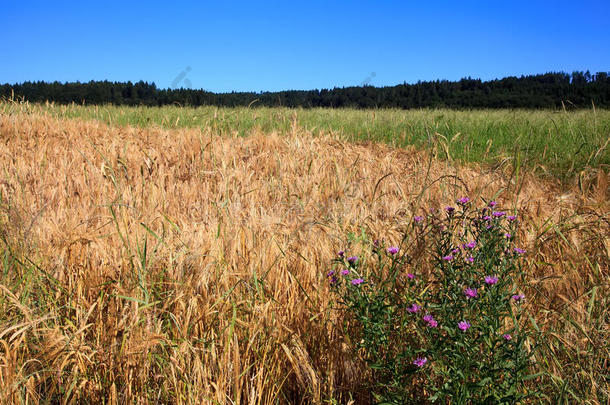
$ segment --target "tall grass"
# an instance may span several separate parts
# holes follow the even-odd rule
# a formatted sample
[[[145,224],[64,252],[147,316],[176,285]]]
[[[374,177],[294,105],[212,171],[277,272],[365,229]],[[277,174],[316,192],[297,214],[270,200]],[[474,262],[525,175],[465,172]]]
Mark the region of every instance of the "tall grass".
[[[529,253],[524,267],[528,283],[525,292],[532,323],[546,335],[536,360],[546,372],[541,385],[550,403],[608,403],[608,317],[610,232],[607,184],[602,171],[588,194],[575,187],[562,190],[518,165],[483,171],[434,157],[434,153],[373,143],[349,143],[338,132],[317,134],[297,117],[284,130],[254,126],[244,134],[218,129],[218,122],[198,128],[147,128],[112,126],[96,121],[56,119],[54,115],[60,108],[3,105],[0,125],[0,403],[94,402],[99,403],[370,403],[371,376],[361,358],[348,350],[339,313],[330,307],[332,296],[325,276],[335,252],[347,244],[345,235],[363,233],[397,243],[412,216],[440,208],[460,196],[493,196],[504,206],[518,208],[522,222],[520,237]],[[95,111],[68,106],[62,116],[75,112]]]
[[[570,111],[498,110],[459,111],[444,109],[403,110],[305,109],[271,108],[226,108],[210,107],[188,108],[176,106],[151,107],[85,106],[74,105],[28,104],[26,109],[61,118],[95,119],[113,125],[128,125],[140,127],[159,126],[166,129],[185,128],[211,128],[216,134],[246,136],[254,131],[288,133],[296,126],[316,134],[335,134],[346,140],[363,142],[370,141],[381,142],[400,147],[412,145],[423,147],[433,140],[440,157],[461,162],[480,162],[493,165],[519,160],[521,164],[541,176],[558,178],[564,183],[576,179],[586,183],[600,167],[607,171],[610,166],[610,111],[597,109]],[[2,103],[0,108],[5,114],[25,107],[12,103]]]

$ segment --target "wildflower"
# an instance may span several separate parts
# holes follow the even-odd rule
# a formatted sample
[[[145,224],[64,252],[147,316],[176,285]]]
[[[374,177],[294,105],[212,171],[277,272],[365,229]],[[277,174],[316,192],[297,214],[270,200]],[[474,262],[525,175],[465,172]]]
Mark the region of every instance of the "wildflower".
[[[351,282],[352,285],[358,285],[364,282],[365,281],[361,278],[356,278],[358,279],[353,279]]]
[[[427,358],[425,357],[417,357],[413,362],[413,364],[417,366],[417,367],[421,367],[425,365],[427,361]]]
[[[411,273],[407,273],[407,278],[412,279],[416,278],[415,277],[415,275]]]
[[[506,341],[510,341],[512,338],[513,337],[509,334],[504,334],[503,337]]]
[[[497,203],[496,201],[491,201],[488,203],[489,207],[493,208],[494,207],[498,204]]]
[[[379,247],[380,243],[378,239],[376,239],[373,243],[374,247],[377,247],[375,248]]]
[[[492,218],[490,216],[486,215],[481,218],[486,221],[490,221]]]
[[[415,216],[414,219],[415,222],[418,223],[422,222],[424,218],[421,216]]]
[[[458,328],[463,331],[465,332],[467,330],[471,327],[471,325],[470,323],[465,321],[462,321],[458,323]]]
[[[516,294],[511,296],[512,299],[517,302],[520,302],[525,299],[525,296],[522,294]]]
[[[505,214],[505,212],[499,211],[496,211],[492,212],[492,215],[497,218],[503,217]]]
[[[466,288],[468,289],[464,290],[464,294],[469,298],[477,298],[478,295],[477,290],[476,288]]]
[[[459,249],[452,249],[452,251],[450,251],[454,254],[457,254],[459,251]]]
[[[327,274],[327,277],[330,277],[334,275],[335,273],[335,271],[334,270],[330,270]]]
[[[445,208],[446,212],[450,214],[452,214],[455,210],[455,208],[450,206],[449,206]]]
[[[358,258],[357,256],[351,256],[353,257],[348,257],[347,260],[349,263],[353,264],[357,262]]]
[[[485,276],[484,281],[485,279],[485,283],[489,285],[493,285],[497,283],[498,281],[498,277],[494,276]]]
[[[454,259],[455,258],[451,255],[448,255],[441,258],[446,261],[450,261]]]
[[[509,233],[505,233],[505,237],[508,239],[509,239],[513,236]]]
[[[343,257],[344,257],[345,252],[342,250],[341,250],[337,252],[337,255],[342,258]]]
[[[514,215],[511,215],[507,216],[507,218],[509,221],[513,221],[516,220],[517,217]]]
[[[392,246],[387,248],[387,252],[392,255],[394,255],[399,252],[399,248],[394,246]]]
[[[422,319],[426,322],[428,323],[428,327],[434,328],[438,326],[438,322],[434,319],[432,315],[428,314],[426,314]]]
[[[420,306],[416,304],[412,304],[411,306],[407,308],[407,311],[411,313],[417,313],[421,308]]]
[[[341,273],[343,276],[347,276],[348,275],[350,271],[347,269],[345,269],[341,271]]]
[[[472,241],[468,243],[465,246],[470,249],[474,249],[476,246],[476,241]]]
[[[338,278],[336,276],[332,276],[331,281],[330,279],[330,284],[334,284],[338,282]]]
[[[515,253],[520,254],[524,254],[526,251],[517,247],[516,247],[513,249]]]
[[[465,205],[471,200],[467,197],[462,197],[457,200],[457,203],[464,205]]]
[[[474,257],[470,256],[465,259],[468,263],[473,263],[474,261]]]

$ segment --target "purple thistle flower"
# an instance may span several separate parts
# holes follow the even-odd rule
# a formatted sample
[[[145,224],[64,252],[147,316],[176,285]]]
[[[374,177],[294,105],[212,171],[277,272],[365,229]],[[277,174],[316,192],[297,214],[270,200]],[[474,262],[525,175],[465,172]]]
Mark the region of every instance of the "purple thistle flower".
[[[387,252],[392,255],[394,255],[399,252],[399,248],[394,246],[392,246],[387,248]]]
[[[451,214],[456,210],[454,209],[456,208],[449,206],[444,209],[450,214]]]
[[[411,306],[407,308],[407,311],[411,313],[417,313],[421,308],[420,306],[416,304],[412,304]]]
[[[327,277],[330,277],[334,275],[335,273],[335,271],[334,270],[330,270],[327,274]]]
[[[516,294],[511,296],[512,299],[517,302],[520,302],[525,299],[525,296],[522,294]]]
[[[477,298],[478,295],[477,290],[476,288],[466,288],[468,289],[464,290],[464,294],[469,298]]]
[[[343,276],[347,276],[348,275],[350,271],[347,269],[345,269],[341,271],[341,273]]]
[[[438,326],[438,322],[434,319],[432,315],[428,314],[426,314],[422,319],[426,322],[428,323],[428,327],[433,328],[437,327]]]
[[[509,334],[504,334],[503,337],[506,341],[510,341],[512,338],[513,337]]]
[[[498,204],[497,203],[496,201],[491,201],[488,203],[489,207],[493,208],[494,207]]]
[[[470,256],[465,259],[468,263],[474,263],[474,257]]]
[[[341,250],[337,252],[337,255],[342,258],[343,257],[344,257],[345,252],[342,250]]]
[[[454,259],[455,258],[451,255],[448,255],[441,258],[446,261],[450,261]]]
[[[470,323],[465,321],[462,321],[458,323],[458,328],[463,331],[465,332],[467,330],[471,327],[471,325]]]
[[[351,282],[352,285],[358,285],[364,282],[365,281],[361,278],[356,278],[358,279],[353,279]]]
[[[476,240],[475,242],[474,240],[470,242],[465,245],[466,247],[470,249],[474,249],[476,246]]]
[[[496,211],[492,212],[492,215],[497,218],[503,217],[505,214],[505,212],[499,211]]]
[[[490,216],[486,215],[481,218],[486,221],[490,221],[492,218]]]
[[[516,247],[513,249],[515,253],[520,254],[524,254],[526,251],[517,247]]]
[[[508,239],[509,239],[513,236],[509,233],[505,233],[505,237]]]
[[[353,264],[357,262],[358,258],[357,256],[351,256],[353,257],[348,257],[347,260],[348,262]]]
[[[489,285],[493,285],[497,283],[498,281],[498,277],[494,276],[485,276],[484,281],[485,279],[485,283]]]
[[[513,221],[516,220],[517,217],[514,215],[511,215],[507,216],[507,218],[509,221]]]
[[[454,254],[455,254],[459,253],[459,249],[453,249],[450,251]]]
[[[418,223],[422,222],[424,218],[421,216],[415,216],[414,219],[415,222]]]
[[[457,200],[457,203],[464,205],[467,205],[465,204],[469,203],[470,199],[467,197],[462,197]]]
[[[335,276],[333,276],[330,281],[330,284],[334,284],[338,282],[338,278]]]
[[[411,279],[411,280],[415,278],[415,275],[411,273],[407,273],[407,278]]]
[[[417,357],[413,362],[413,364],[417,366],[417,367],[421,367],[425,365],[427,361],[427,358],[425,357]]]

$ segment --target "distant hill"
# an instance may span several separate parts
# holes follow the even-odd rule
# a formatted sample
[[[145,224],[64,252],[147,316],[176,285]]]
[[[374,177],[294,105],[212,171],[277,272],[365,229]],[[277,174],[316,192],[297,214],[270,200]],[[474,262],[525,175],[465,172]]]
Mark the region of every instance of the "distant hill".
[[[16,84],[5,84],[0,87],[0,98],[21,98],[34,102],[52,101],[58,103],[137,105],[156,106],[175,104],[197,106],[206,105],[229,106],[277,106],[310,108],[319,107],[342,108],[400,108],[404,109],[430,107],[475,108],[588,108],[593,104],[597,107],[610,108],[610,71],[592,74],[587,71],[569,73],[558,72],[482,81],[478,79],[467,78],[457,81],[430,81],[384,87],[360,86],[315,90],[291,90],[275,92],[246,92],[214,93],[203,90],[183,89],[159,89],[155,84],[141,81],[136,83],[128,82],[92,81],[86,83],[74,82],[65,83],[55,82],[27,82]]]

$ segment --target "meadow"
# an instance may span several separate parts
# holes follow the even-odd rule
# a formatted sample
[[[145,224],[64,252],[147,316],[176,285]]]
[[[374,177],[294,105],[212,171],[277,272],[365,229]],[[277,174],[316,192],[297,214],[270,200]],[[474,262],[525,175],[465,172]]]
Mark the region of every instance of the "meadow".
[[[127,125],[144,128],[153,126],[168,129],[191,128],[212,129],[216,135],[246,136],[255,130],[267,133],[274,131],[285,133],[296,127],[316,135],[327,134],[352,142],[381,142],[396,147],[415,146],[428,149],[433,147],[440,158],[465,162],[478,162],[495,165],[501,164],[522,165],[538,176],[557,179],[564,183],[580,178],[587,179],[596,175],[590,171],[602,167],[607,171],[610,166],[610,110],[594,109],[570,111],[530,110],[464,110],[436,109],[402,110],[383,109],[379,110],[259,108],[182,107],[178,106],[148,107],[86,106],[45,104],[19,105],[4,102],[0,107],[0,113],[9,114],[16,108],[60,118],[74,118],[100,121],[112,125],[123,126]]]
[[[610,110],[587,111],[313,110],[222,108],[66,106],[2,102],[0,112],[0,403],[213,403],[217,404],[374,403],[370,391],[373,375],[345,335],[345,314],[338,310],[326,275],[339,250],[349,248],[359,254],[359,234],[398,245],[415,217],[440,211],[466,194],[473,201],[493,200],[520,217],[519,237],[524,249],[526,323],[541,333],[527,344],[539,348],[532,360],[539,372],[528,382],[546,403],[606,404],[610,399],[609,331],[610,311],[610,192],[608,183]]]

